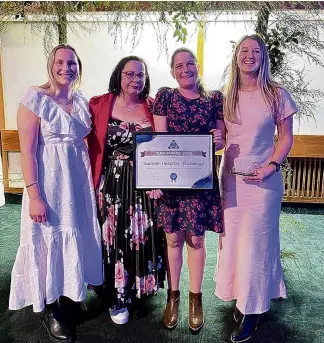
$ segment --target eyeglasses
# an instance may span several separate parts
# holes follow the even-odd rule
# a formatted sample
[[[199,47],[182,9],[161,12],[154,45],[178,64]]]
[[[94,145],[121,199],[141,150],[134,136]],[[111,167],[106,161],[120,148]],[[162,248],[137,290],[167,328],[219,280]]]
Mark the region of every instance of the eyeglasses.
[[[146,74],[142,72],[137,73],[136,75],[136,73],[132,71],[127,71],[129,72],[122,72],[122,74],[125,74],[128,80],[132,80],[137,76],[139,80],[143,81],[144,79],[145,81],[146,75]]]

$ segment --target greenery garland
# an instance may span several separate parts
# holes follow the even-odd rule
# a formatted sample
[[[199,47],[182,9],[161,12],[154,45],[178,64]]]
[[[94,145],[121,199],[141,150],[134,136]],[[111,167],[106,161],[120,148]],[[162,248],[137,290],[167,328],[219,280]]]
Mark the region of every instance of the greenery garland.
[[[245,18],[257,17],[255,29],[265,40],[268,47],[271,65],[271,70],[276,79],[287,87],[291,92],[299,108],[298,118],[309,119],[314,119],[317,111],[317,103],[323,98],[324,94],[320,89],[311,89],[310,80],[306,80],[305,71],[296,69],[293,62],[294,57],[301,58],[324,68],[324,62],[322,58],[324,49],[324,42],[319,35],[324,26],[324,22],[321,17],[322,4],[318,1],[303,2],[295,1],[246,1],[242,2],[230,1],[123,1],[118,2],[100,1],[8,1],[0,3],[0,39],[6,33],[12,23],[16,21],[23,21],[31,24],[33,33],[43,36],[44,48],[46,55],[57,43],[67,43],[67,35],[68,27],[76,36],[97,29],[96,17],[93,13],[106,14],[108,19],[108,34],[112,37],[115,45],[122,41],[122,26],[126,23],[132,48],[136,47],[141,37],[145,24],[151,25],[155,31],[159,49],[168,53],[167,35],[171,29],[175,39],[185,44],[188,37],[187,25],[191,23],[208,21],[205,26],[206,31],[210,23],[216,22],[220,14],[245,14]],[[92,17],[93,26],[89,28],[77,19],[79,14],[86,14]],[[36,15],[37,21],[29,21],[30,15]],[[69,24],[77,21],[77,26]],[[132,20],[128,20],[131,14]]]

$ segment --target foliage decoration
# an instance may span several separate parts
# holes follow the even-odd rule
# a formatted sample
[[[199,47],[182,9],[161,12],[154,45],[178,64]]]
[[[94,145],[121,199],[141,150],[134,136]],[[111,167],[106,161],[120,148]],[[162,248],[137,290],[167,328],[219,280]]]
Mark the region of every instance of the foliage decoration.
[[[321,17],[322,2],[318,1],[303,2],[297,1],[247,1],[243,2],[231,1],[115,1],[6,1],[0,3],[0,39],[7,31],[13,22],[20,21],[31,24],[32,32],[43,37],[46,55],[56,44],[68,42],[68,29],[78,36],[98,29],[98,14],[105,15],[108,23],[108,33],[113,39],[115,45],[128,41],[134,49],[140,40],[144,29],[150,26],[154,29],[160,52],[164,51],[168,54],[168,46],[167,37],[170,31],[173,32],[174,39],[185,44],[188,38],[188,24],[195,22],[206,22],[206,28],[209,24],[217,22],[219,14],[244,14],[247,20],[256,19],[255,31],[259,33],[267,42],[271,64],[271,70],[275,77],[291,91],[300,109],[299,118],[309,119],[315,117],[318,102],[324,95],[319,89],[311,89],[310,84],[311,80],[306,79],[305,70],[295,68],[294,59],[303,59],[324,67],[323,53],[324,49],[324,42],[321,38],[320,33],[324,28],[324,22]],[[85,25],[79,18],[80,14],[88,16],[93,25]],[[127,34],[121,29],[126,26]]]

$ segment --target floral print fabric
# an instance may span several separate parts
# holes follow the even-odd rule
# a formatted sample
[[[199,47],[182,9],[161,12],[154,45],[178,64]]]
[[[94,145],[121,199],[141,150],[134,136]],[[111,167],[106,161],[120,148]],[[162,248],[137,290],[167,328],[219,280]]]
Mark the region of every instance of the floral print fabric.
[[[143,130],[152,131],[151,124],[147,120],[137,123],[122,122],[118,119],[111,118],[109,122],[103,169],[98,199],[99,207],[99,216],[101,224],[103,237],[105,274],[104,293],[113,308],[118,309],[125,307],[135,297],[139,298],[146,294],[154,294],[163,284],[165,273],[163,260],[164,252],[164,235],[161,229],[157,230],[153,204],[144,191],[138,191],[133,188],[133,132]]]
[[[179,191],[172,191],[164,192],[164,197],[158,201],[158,226],[164,228],[165,232],[170,233],[180,230],[190,231],[197,236],[203,236],[206,230],[210,230],[216,232],[223,232],[223,215],[217,177],[216,179],[216,186],[213,190]],[[189,99],[182,96],[178,89],[165,88],[161,88],[156,95],[154,106],[154,115],[167,116],[167,126],[168,132],[200,133],[205,134],[216,128],[216,120],[223,120],[223,98],[221,93],[217,91],[212,93],[208,98],[201,97],[197,99]]]

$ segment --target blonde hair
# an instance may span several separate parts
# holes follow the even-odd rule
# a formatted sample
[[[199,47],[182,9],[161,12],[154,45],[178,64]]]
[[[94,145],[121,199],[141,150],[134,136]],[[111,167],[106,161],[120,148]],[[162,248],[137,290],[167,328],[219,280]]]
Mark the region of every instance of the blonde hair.
[[[174,65],[175,56],[179,53],[184,52],[189,53],[192,57],[194,59],[195,63],[199,63],[198,62],[196,55],[189,49],[185,47],[181,47],[181,48],[176,49],[173,53],[171,57],[171,62],[170,64],[171,72],[173,71]],[[210,92],[207,91],[202,82],[200,79],[200,77],[198,75],[197,82],[197,86],[199,94],[201,97],[206,98],[210,97]]]
[[[47,62],[47,69],[49,80],[44,84],[39,86],[39,88],[41,88],[45,90],[47,94],[52,96],[55,95],[56,91],[58,87],[58,83],[55,79],[52,69],[55,62],[55,56],[56,52],[60,49],[68,49],[72,51],[73,51],[76,56],[79,68],[79,74],[77,78],[73,83],[72,85],[73,89],[75,89],[79,87],[81,82],[82,72],[82,64],[80,59],[74,48],[72,46],[65,44],[61,44],[53,48],[53,49],[50,53]]]
[[[235,46],[230,66],[229,67],[229,73],[227,82],[224,87],[223,91],[224,95],[224,118],[229,121],[235,123],[240,122],[237,116],[238,98],[239,94],[238,94],[241,84],[239,68],[237,64],[237,58],[241,43],[247,39],[255,40],[259,45],[261,53],[261,57],[260,66],[258,72],[257,84],[260,89],[267,104],[271,109],[276,122],[280,111],[280,88],[284,88],[272,79],[270,72],[270,67],[269,58],[266,45],[263,39],[257,34],[252,35],[246,35],[241,38]]]

